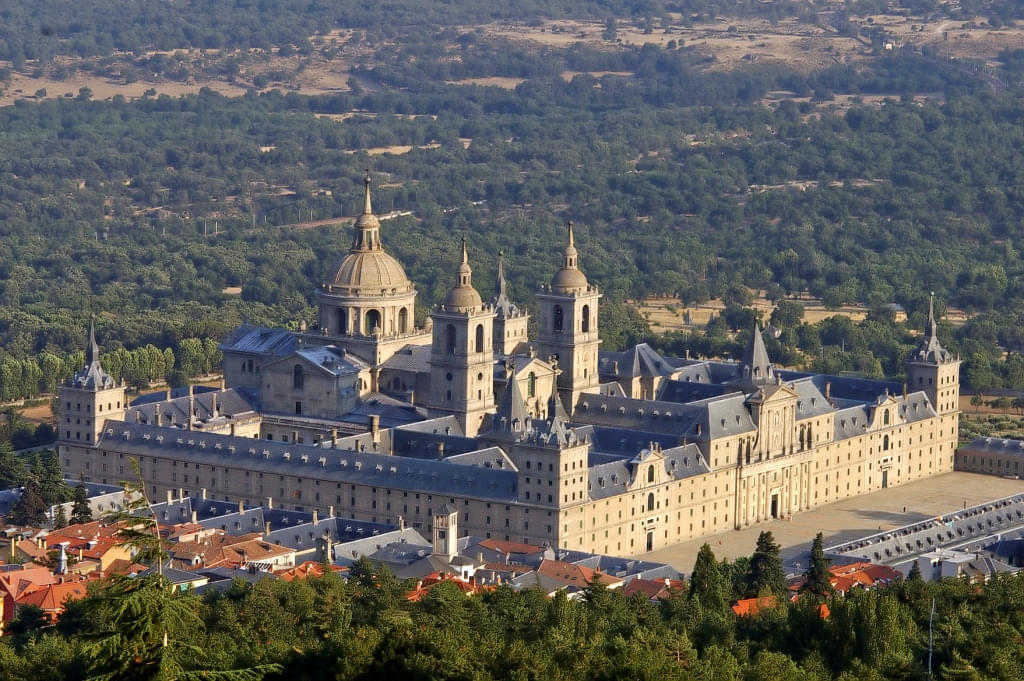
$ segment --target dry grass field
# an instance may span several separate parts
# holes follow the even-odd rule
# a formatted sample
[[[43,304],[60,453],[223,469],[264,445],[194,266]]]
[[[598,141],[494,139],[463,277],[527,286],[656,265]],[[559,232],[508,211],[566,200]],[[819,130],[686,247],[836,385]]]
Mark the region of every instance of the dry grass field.
[[[725,303],[718,299],[712,299],[699,305],[683,306],[677,298],[648,298],[638,304],[637,309],[647,320],[652,330],[657,333],[682,330],[688,331],[705,326],[710,320],[712,314],[719,316],[725,308]],[[868,310],[862,306],[844,306],[837,309],[825,308],[820,299],[805,297],[796,300],[805,306],[804,321],[812,324],[833,316],[845,316],[856,322],[866,318]],[[761,295],[753,299],[752,307],[762,314],[762,320],[767,320],[774,308],[773,304]],[[961,311],[950,309],[947,314],[954,324],[961,323],[967,318]],[[896,321],[903,321],[907,318],[903,311],[897,311]],[[687,326],[684,322],[686,311],[690,314],[691,324]]]
[[[658,21],[649,33],[627,20],[619,20],[615,42],[603,39],[604,23],[572,20],[549,21],[537,26],[503,23],[480,27],[489,37],[528,42],[554,48],[567,48],[579,42],[609,50],[652,43],[668,49],[670,41],[704,59],[705,69],[726,70],[749,64],[780,64],[803,71],[870,58],[875,52],[862,40],[840,35],[828,25],[801,24],[793,18],[775,22],[724,17],[685,25],[680,15],[669,15],[671,23],[666,30]],[[307,94],[326,94],[348,90],[352,64],[372,59],[378,45],[352,44],[350,31],[338,30],[311,39],[318,49],[300,65],[300,58],[253,50],[248,53],[219,54],[216,50],[187,50],[161,53],[179,59],[190,76],[184,82],[149,76],[130,83],[76,68],[83,62],[61,58],[56,65],[69,67],[73,75],[65,80],[16,74],[0,94],[0,107],[21,99],[31,99],[42,89],[50,99],[77,95],[80,88],[89,88],[94,99],[109,99],[119,94],[129,99],[141,97],[148,89],[172,96],[195,93],[205,86],[226,95],[238,95],[250,88],[257,77],[268,79],[266,87]],[[980,17],[972,21],[925,20],[893,15],[850,17],[859,25],[884,28],[893,40],[893,47],[930,45],[949,56],[985,60],[991,64],[1000,50],[1024,48],[1024,27],[992,29]],[[455,84],[494,86],[513,90],[522,79],[494,77],[459,80]],[[234,76],[205,76],[218,70],[205,68],[231,57],[241,60],[241,70]],[[849,105],[848,98],[838,97],[819,106],[842,108]],[[596,79],[606,75],[630,76],[628,72],[590,72]],[[578,73],[567,71],[561,75],[568,81]],[[785,98],[789,93],[777,93],[776,99]],[[364,88],[372,89],[372,84],[360,83]]]

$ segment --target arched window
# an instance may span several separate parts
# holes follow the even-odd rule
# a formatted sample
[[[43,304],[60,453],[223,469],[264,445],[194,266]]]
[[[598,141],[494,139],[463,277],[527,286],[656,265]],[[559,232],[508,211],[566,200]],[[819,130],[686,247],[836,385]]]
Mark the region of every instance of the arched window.
[[[883,451],[888,451],[889,449],[889,436],[885,435],[883,439]]]
[[[585,305],[582,307],[581,320],[581,330],[584,334],[590,331],[590,312],[589,305]]]
[[[293,370],[293,389],[300,390],[304,389],[304,374],[302,366],[298,364],[295,364]]]
[[[342,309],[336,309],[336,325],[338,334],[341,335],[348,333],[348,327],[347,323],[348,315],[346,310]]]
[[[476,328],[475,335],[475,352],[480,353],[484,352],[484,328],[482,324],[478,324]]]
[[[381,315],[379,310],[368,310],[365,317],[366,323],[365,334],[368,335],[372,334],[375,328],[381,328]]]
[[[655,480],[655,470],[653,465],[648,467],[648,472],[647,479],[648,483],[653,483]]]
[[[456,339],[456,327],[452,324],[447,324],[445,332],[445,343],[446,353],[449,355],[455,355]]]
[[[553,328],[554,332],[562,333],[564,326],[564,316],[562,308],[560,305],[555,305],[553,311]]]
[[[530,372],[528,376],[527,385],[527,397],[531,398],[536,396],[536,376],[534,372]]]
[[[889,418],[889,410],[887,409],[883,411],[883,423],[884,425],[888,425],[890,421]]]
[[[654,510],[655,501],[654,500],[654,493],[649,493],[647,501],[647,509],[649,512]]]
[[[408,333],[408,308],[402,308],[399,312],[398,318],[399,320],[399,333]]]

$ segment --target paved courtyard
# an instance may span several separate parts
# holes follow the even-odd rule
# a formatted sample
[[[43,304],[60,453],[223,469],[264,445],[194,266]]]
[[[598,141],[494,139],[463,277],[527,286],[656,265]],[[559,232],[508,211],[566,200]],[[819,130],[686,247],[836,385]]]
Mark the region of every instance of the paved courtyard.
[[[970,506],[1024,492],[1024,481],[972,473],[952,472],[853,498],[794,515],[791,520],[777,520],[681,543],[641,555],[645,559],[669,564],[688,575],[691,570],[698,551],[704,543],[709,543],[717,557],[733,559],[752,554],[760,531],[770,530],[782,548],[782,556],[789,572],[797,572],[806,567],[806,556],[810,543],[818,532],[824,533],[826,547],[892,528],[898,527]]]

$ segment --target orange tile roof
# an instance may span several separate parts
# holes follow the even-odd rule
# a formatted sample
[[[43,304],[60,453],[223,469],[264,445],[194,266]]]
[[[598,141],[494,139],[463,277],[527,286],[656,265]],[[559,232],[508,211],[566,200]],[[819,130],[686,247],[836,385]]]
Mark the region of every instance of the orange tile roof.
[[[64,604],[69,600],[83,599],[87,594],[86,585],[82,582],[65,582],[41,586],[17,599],[18,605],[35,605],[49,613],[58,614],[64,610]]]
[[[742,599],[736,602],[732,607],[733,612],[739,617],[743,617],[757,615],[762,609],[774,607],[778,604],[778,599],[774,596],[761,597]]]

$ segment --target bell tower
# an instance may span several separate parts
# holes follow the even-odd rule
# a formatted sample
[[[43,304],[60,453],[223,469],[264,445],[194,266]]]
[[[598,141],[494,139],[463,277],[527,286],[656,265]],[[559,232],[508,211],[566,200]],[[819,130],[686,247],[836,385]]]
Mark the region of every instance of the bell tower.
[[[471,283],[472,270],[469,264],[465,238],[462,244],[462,259],[456,271],[456,284],[449,292],[444,302],[432,311],[430,317],[433,323],[430,363],[430,389],[427,407],[432,416],[455,415],[469,438],[475,436],[480,428],[485,414],[494,412],[493,376],[494,364],[494,350],[492,341],[495,313],[493,306],[483,304],[481,297]]]
[[[563,266],[554,276],[549,286],[545,287],[537,294],[540,318],[538,344],[541,357],[553,356],[562,370],[558,380],[558,389],[563,402],[571,412],[580,393],[595,391],[599,383],[598,368],[598,353],[600,342],[598,327],[598,302],[601,296],[597,286],[589,284],[584,273],[578,268],[578,253],[574,243],[574,229],[571,220],[568,224],[567,244],[563,254]]]

